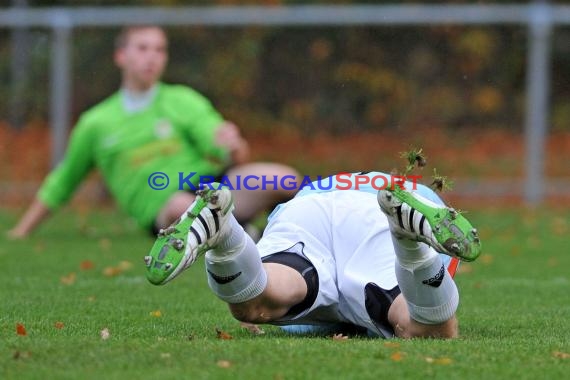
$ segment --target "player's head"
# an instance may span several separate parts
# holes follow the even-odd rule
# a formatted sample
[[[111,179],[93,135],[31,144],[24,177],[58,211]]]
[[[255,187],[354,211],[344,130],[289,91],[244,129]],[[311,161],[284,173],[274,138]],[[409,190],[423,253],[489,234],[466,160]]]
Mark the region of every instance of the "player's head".
[[[168,57],[167,51],[168,45],[166,34],[160,27],[154,26],[130,26],[124,28],[117,37],[116,42],[114,60],[118,67],[122,70],[123,80],[123,85],[135,89],[144,90],[149,88],[160,79],[166,65]]]

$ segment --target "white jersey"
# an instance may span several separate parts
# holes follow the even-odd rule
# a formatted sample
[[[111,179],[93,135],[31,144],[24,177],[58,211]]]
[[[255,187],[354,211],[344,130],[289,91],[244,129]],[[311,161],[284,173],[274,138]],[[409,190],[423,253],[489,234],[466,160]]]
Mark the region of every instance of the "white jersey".
[[[378,285],[382,289],[389,290],[397,286],[395,271],[395,255],[387,218],[380,209],[376,199],[376,191],[339,190],[324,192],[315,191],[301,192],[298,196],[286,203],[279,206],[272,214],[262,237],[257,246],[262,257],[283,251],[296,253],[308,259],[316,269],[319,280],[319,289],[316,300],[310,308],[300,314],[279,320],[276,324],[321,324],[348,323],[365,328],[372,334],[386,336],[371,319],[365,305],[365,287],[370,283]],[[448,267],[450,257],[446,256],[444,261]]]

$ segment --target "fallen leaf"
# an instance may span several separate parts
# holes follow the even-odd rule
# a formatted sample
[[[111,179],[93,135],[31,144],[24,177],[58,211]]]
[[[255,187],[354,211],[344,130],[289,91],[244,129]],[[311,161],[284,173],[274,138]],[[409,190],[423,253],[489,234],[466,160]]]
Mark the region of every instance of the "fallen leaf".
[[[15,351],[13,355],[13,359],[17,360],[20,359],[26,359],[30,357],[31,355],[32,354],[28,351]]]
[[[553,357],[561,359],[569,359],[570,357],[570,353],[567,353],[558,351],[554,351],[552,354]]]
[[[479,261],[486,265],[490,265],[493,261],[494,259],[492,255],[488,254],[484,254],[480,256]]]
[[[230,361],[226,360],[218,360],[217,365],[218,367],[223,368],[228,368],[232,366],[232,363]]]
[[[64,327],[64,323],[60,321],[56,321],[58,322],[55,322],[54,327],[57,329],[62,329]]]
[[[552,220],[551,227],[551,229],[555,235],[563,236],[567,234],[568,230],[568,224],[566,219],[561,217],[557,217]]]
[[[399,351],[395,351],[397,352],[392,353],[390,357],[391,360],[396,361],[401,361],[404,359],[405,353]]]
[[[482,240],[489,238],[494,235],[494,230],[493,232],[492,228],[485,226],[481,226],[483,227],[478,228],[479,235]]]
[[[87,296],[87,301],[92,302],[93,302],[97,299],[96,298],[95,296],[89,296],[88,298]]]
[[[445,357],[440,358],[436,359],[435,364],[446,365],[448,365],[454,362],[453,361],[451,358]]]
[[[171,356],[171,354],[169,353],[161,353],[160,356],[161,358],[166,359],[170,358]]]
[[[17,323],[16,326],[16,331],[17,335],[24,336],[28,335],[26,329],[24,325],[20,323]]]
[[[116,267],[107,267],[103,269],[103,275],[107,277],[113,277],[118,275],[122,273],[123,272],[120,268]]]
[[[126,271],[132,268],[133,266],[133,264],[131,262],[127,261],[121,261],[118,265],[117,267],[123,271]]]
[[[537,222],[537,218],[535,214],[534,213],[530,214],[531,213],[524,215],[522,219],[523,225],[528,229],[534,229],[536,225]]]
[[[76,273],[74,272],[72,272],[67,275],[63,276],[60,278],[60,282],[65,285],[71,285],[75,283],[76,279]]]
[[[99,245],[101,250],[106,251],[107,251],[111,248],[112,244],[111,240],[107,238],[103,238],[99,240]]]
[[[133,264],[131,262],[127,261],[121,261],[117,266],[113,266],[104,268],[103,273],[104,276],[111,277],[116,276],[132,268]]]
[[[457,272],[459,274],[473,273],[473,267],[471,264],[465,263],[461,263],[458,267]]]
[[[110,333],[108,328],[104,328],[104,329],[100,331],[100,335],[102,340],[106,340],[110,338]]]
[[[332,337],[333,340],[337,340],[344,341],[349,339],[349,337],[344,335],[341,333],[337,334],[334,334]]]
[[[428,363],[442,365],[448,365],[452,363],[453,363],[453,360],[451,358],[447,357],[435,358],[429,357],[425,357],[425,361]]]
[[[162,315],[162,314],[160,310],[154,310],[156,311],[152,311],[148,314],[150,314],[150,316],[158,318],[163,316]]]
[[[506,243],[514,243],[516,240],[516,235],[514,230],[510,229],[502,231],[501,230],[501,235],[496,236],[503,242]]]
[[[216,327],[217,338],[219,339],[226,340],[230,340],[234,338],[229,334],[217,328]]]
[[[559,264],[559,262],[557,258],[555,257],[550,257],[547,262],[547,265],[550,267],[557,267]]]
[[[95,266],[93,262],[89,260],[85,260],[80,263],[80,269],[85,271],[93,269]]]
[[[521,252],[521,247],[517,245],[518,246],[514,246],[511,248],[510,255],[515,257],[520,256]]]
[[[389,342],[384,342],[384,344],[382,344],[386,347],[393,348],[398,348],[400,347],[400,343],[396,342],[387,341]]]
[[[265,331],[261,329],[258,325],[244,322],[242,322],[241,321],[240,326],[246,329],[251,333],[254,335],[260,335],[265,334]]]
[[[484,287],[484,284],[481,282],[477,282],[473,284],[473,287],[476,289],[480,289]]]

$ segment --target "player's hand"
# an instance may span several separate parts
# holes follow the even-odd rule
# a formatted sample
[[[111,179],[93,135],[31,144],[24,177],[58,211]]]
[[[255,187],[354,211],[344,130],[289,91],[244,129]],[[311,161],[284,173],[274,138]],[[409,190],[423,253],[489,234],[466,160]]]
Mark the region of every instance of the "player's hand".
[[[217,145],[226,148],[231,151],[238,147],[242,138],[239,131],[238,127],[234,124],[226,121],[222,123],[216,131],[215,142]]]
[[[237,126],[230,122],[224,121],[216,131],[215,141],[217,145],[225,148],[230,151],[233,163],[238,164],[245,162],[249,159],[249,146],[246,140],[241,135]]]
[[[13,228],[14,229],[8,230],[5,234],[5,236],[9,239],[14,240],[18,240],[26,238],[28,235],[26,232],[19,229]]]

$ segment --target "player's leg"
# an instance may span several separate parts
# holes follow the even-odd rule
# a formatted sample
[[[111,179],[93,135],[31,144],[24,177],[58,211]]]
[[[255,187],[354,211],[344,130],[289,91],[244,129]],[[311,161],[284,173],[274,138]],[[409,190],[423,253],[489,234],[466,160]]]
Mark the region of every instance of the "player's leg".
[[[444,321],[440,323],[431,324],[419,322],[410,317],[408,302],[403,294],[399,294],[394,300],[388,312],[388,320],[392,326],[397,337],[404,338],[422,337],[441,338],[454,338],[458,336],[458,324],[454,313]]]
[[[188,207],[195,199],[195,194],[188,192],[182,191],[178,191],[171,196],[168,200],[166,204],[162,207],[157,216],[155,220],[154,227],[157,231],[162,228],[166,228],[182,214],[185,212]]]
[[[307,292],[307,285],[300,273],[294,269],[277,263],[262,263],[257,247],[232,214],[233,205],[231,193],[228,189],[208,189],[198,192],[197,198],[178,222],[161,231],[152,251],[145,259],[147,266],[147,277],[152,284],[162,285],[173,279],[194,263],[200,255],[205,254],[206,268],[210,287],[217,296],[228,303],[233,314],[240,320],[251,322],[267,322],[281,317],[292,307],[305,299]]]
[[[267,275],[267,283],[265,288],[260,295],[241,302],[228,302],[229,309],[234,317],[238,320],[251,323],[268,323],[279,319],[288,314],[293,307],[302,303],[307,298],[307,284],[300,272],[288,266],[276,263],[264,263],[263,267]],[[216,294],[217,286],[209,285]]]
[[[397,187],[393,191],[383,190],[378,193],[378,201],[382,210],[388,216],[392,239],[396,255],[395,272],[402,295],[394,302],[389,312],[389,318],[397,335],[404,337],[424,336],[443,337],[453,337],[457,335],[457,325],[455,314],[459,301],[457,288],[451,276],[445,268],[440,255],[432,247],[443,253],[469,261],[476,259],[480,253],[481,245],[476,231],[464,217],[448,207],[436,204],[416,193],[406,191]]]
[[[262,211],[271,208],[276,204],[292,198],[298,190],[296,185],[300,177],[299,173],[289,166],[273,163],[251,163],[233,167],[225,174],[235,189],[232,191],[236,207],[234,213],[235,217],[242,223],[250,220]],[[252,178],[247,183],[243,183],[246,177]],[[238,182],[240,185],[238,189]]]

